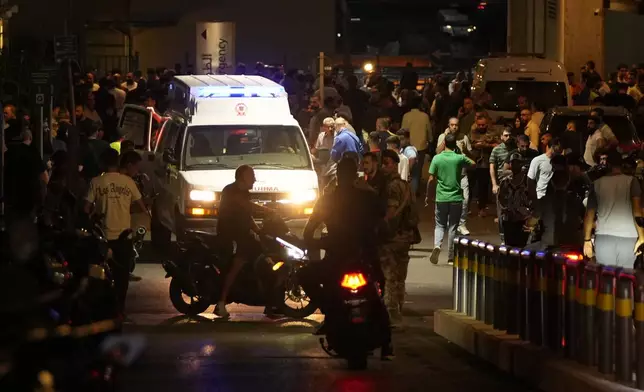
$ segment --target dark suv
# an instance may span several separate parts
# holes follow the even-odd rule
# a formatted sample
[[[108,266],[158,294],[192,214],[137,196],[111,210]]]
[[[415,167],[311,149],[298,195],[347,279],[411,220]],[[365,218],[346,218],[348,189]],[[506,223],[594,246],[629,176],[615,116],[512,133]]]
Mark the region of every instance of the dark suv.
[[[587,123],[591,110],[596,107],[586,106],[576,106],[572,107],[556,107],[548,111],[545,115],[541,125],[541,135],[549,133],[554,137],[558,137],[564,139],[563,135],[567,128],[567,124],[572,121],[576,124],[576,129],[582,136],[580,139],[581,143],[580,150],[582,155],[585,148],[585,144],[589,134]],[[640,140],[632,120],[630,112],[620,107],[600,107],[604,112],[604,123],[608,125],[615,135],[619,142],[619,147],[622,152],[628,152],[640,147]]]

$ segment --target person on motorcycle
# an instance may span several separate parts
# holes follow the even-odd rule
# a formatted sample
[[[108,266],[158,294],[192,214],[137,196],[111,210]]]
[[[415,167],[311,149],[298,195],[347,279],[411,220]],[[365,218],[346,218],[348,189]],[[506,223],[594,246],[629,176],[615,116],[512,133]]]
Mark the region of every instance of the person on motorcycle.
[[[256,260],[262,253],[262,246],[257,236],[260,230],[252,215],[253,210],[262,209],[272,212],[272,210],[253,203],[250,198],[250,192],[256,180],[253,168],[247,165],[242,165],[235,170],[235,182],[228,185],[222,190],[217,223],[217,234],[223,241],[222,243],[236,244],[236,249],[231,266],[225,278],[220,299],[217,304],[214,311],[216,315],[225,318],[230,316],[226,308],[227,298],[237,276],[246,262]],[[274,310],[269,305],[265,312],[269,313]],[[272,263],[269,257],[267,263]]]
[[[385,216],[385,209],[376,192],[370,187],[357,184],[358,177],[357,173],[358,163],[350,157],[343,157],[337,165],[337,186],[332,192],[326,193],[318,200],[304,230],[303,239],[312,248],[319,247],[314,238],[315,230],[325,224],[329,235],[324,239],[327,252],[324,261],[311,263],[300,270],[299,277],[300,283],[311,300],[319,304],[322,312],[326,314],[331,310],[325,299],[325,294],[320,286],[321,282],[326,287],[334,287],[326,283],[334,280],[340,265],[343,261],[361,259],[372,264],[376,275],[381,275],[378,261],[376,229]],[[381,355],[384,360],[394,355],[391,346],[391,338],[388,332],[383,343]],[[383,318],[387,324],[386,332],[390,330],[388,313],[382,306]],[[321,335],[327,333],[323,323],[314,334]]]

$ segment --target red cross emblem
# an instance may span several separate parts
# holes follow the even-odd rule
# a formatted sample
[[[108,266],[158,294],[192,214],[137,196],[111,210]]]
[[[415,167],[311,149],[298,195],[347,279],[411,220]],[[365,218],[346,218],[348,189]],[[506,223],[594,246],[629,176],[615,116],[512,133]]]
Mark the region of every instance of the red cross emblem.
[[[236,105],[235,109],[237,113],[238,116],[244,116],[246,115],[247,107],[245,104],[241,103],[240,103]]]

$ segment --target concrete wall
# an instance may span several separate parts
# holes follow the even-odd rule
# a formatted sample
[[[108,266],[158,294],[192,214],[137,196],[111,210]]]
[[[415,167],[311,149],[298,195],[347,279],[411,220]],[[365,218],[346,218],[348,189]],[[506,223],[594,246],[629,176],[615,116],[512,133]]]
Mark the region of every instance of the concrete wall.
[[[578,75],[581,66],[589,60],[594,60],[600,73],[603,73],[604,67],[604,42],[603,38],[604,32],[604,26],[603,19],[604,11],[602,10],[603,0],[566,0],[564,14],[564,35],[563,39],[564,47],[564,64],[568,70],[574,72]],[[599,14],[595,15],[595,10],[599,10]]]
[[[644,36],[644,16],[631,13],[608,10],[605,16],[605,33],[604,38],[605,44],[605,67],[607,73],[616,71],[616,67],[621,63],[625,63],[629,66],[635,64],[644,63],[644,41],[638,38]]]
[[[560,7],[564,0],[508,0],[508,53],[527,53],[542,54],[549,58],[561,61],[560,54],[561,50],[559,37],[561,33],[560,20],[562,13]]]

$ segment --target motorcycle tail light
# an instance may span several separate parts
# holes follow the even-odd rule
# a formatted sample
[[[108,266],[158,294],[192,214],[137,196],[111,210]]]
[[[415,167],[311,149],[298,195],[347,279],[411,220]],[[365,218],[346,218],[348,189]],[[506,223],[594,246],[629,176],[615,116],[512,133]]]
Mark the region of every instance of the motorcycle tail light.
[[[348,289],[352,291],[356,291],[360,288],[366,286],[367,282],[363,274],[361,273],[347,273],[346,275],[345,273],[341,282],[341,286]]]

